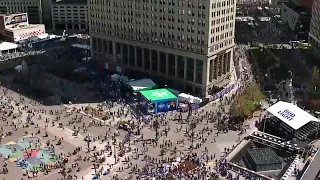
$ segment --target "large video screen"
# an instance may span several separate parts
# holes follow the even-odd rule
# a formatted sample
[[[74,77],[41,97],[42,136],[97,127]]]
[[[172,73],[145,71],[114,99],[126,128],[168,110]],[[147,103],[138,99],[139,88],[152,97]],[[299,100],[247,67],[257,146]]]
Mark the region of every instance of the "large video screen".
[[[20,14],[15,14],[7,16],[4,17],[4,22],[5,26],[9,26],[11,25],[23,23],[27,23],[28,22],[28,18],[27,13],[22,13]]]

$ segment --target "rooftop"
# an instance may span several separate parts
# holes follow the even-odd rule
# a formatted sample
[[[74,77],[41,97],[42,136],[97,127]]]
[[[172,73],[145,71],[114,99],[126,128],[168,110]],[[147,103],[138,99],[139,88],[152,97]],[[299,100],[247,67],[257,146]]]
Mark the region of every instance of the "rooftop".
[[[8,31],[13,31],[17,30],[26,29],[38,27],[44,25],[42,24],[29,24],[27,25],[22,25],[12,26],[5,29]]]
[[[141,79],[127,82],[125,83],[131,87],[133,91],[136,91],[150,89],[154,88],[156,85],[151,79],[145,78],[143,79]]]
[[[148,101],[155,102],[170,100],[176,99],[177,98],[173,93],[168,90],[164,88],[162,89],[157,89],[141,91],[140,92]]]
[[[277,163],[282,163],[282,161],[279,157],[274,151],[272,148],[256,148],[252,149],[249,149],[247,150],[249,155],[251,156],[253,160],[256,165],[265,165]]]

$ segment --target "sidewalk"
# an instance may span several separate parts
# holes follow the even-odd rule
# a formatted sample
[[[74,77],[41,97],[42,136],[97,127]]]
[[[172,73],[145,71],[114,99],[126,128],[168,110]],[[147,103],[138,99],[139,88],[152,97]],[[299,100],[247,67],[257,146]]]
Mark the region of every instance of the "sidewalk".
[[[63,137],[63,141],[68,142],[68,143],[73,145],[76,147],[82,147],[82,148],[84,152],[88,144],[83,140],[84,136],[80,134],[76,137],[72,135],[73,131],[70,129],[65,127],[64,129],[55,127],[51,127],[50,124],[48,124],[43,120],[46,118],[52,119],[51,117],[47,115],[42,113],[39,113],[34,117],[32,119],[35,123],[39,125],[40,128],[45,129],[45,125],[49,125],[48,129],[47,127],[48,132],[52,133],[55,136],[60,137],[58,138]],[[106,167],[106,169],[109,169],[108,165],[114,164],[113,169],[119,166],[123,165],[122,161],[125,157],[120,158],[120,162],[116,164],[113,156],[109,157],[105,154],[104,153],[106,160],[102,165]],[[94,170],[90,167],[78,173],[78,177],[82,177],[83,176],[85,180],[91,180],[93,176],[91,175],[94,174]],[[98,151],[106,149],[105,148],[105,144],[101,143],[101,141],[94,141],[96,142],[91,142],[91,147],[96,146],[96,147]],[[26,111],[22,111],[22,116],[13,121],[17,122],[19,118],[22,122],[22,123],[26,123],[26,121],[28,114]],[[13,111],[18,114],[18,109],[14,101],[11,101],[11,103],[15,108]],[[42,115],[42,120],[37,119],[38,115]],[[126,156],[130,156],[133,152],[129,153],[126,153]],[[22,105],[19,106],[20,110],[23,105]],[[116,149],[118,150],[117,147],[116,145]],[[112,169],[110,169],[111,171],[112,173]]]

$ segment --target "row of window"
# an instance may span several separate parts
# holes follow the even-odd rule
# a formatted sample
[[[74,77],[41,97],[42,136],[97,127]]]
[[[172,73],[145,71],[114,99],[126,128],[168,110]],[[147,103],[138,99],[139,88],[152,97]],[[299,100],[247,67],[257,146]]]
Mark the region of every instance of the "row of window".
[[[228,0],[226,1],[219,2],[215,3],[212,3],[211,7],[212,9],[224,7],[231,5],[234,5],[235,4],[235,0]]]
[[[122,26],[122,30],[127,30],[127,28],[126,26],[129,24],[133,24],[128,26],[131,26],[129,27],[143,28],[145,27],[136,27],[137,25],[144,26],[153,27],[157,28],[158,27],[163,29],[174,30],[191,33],[204,34],[204,30],[203,29],[205,26],[205,21],[201,20],[199,20],[197,24],[199,26],[194,26],[196,24],[192,23],[195,21],[191,21],[193,22],[189,24],[193,26],[189,26],[178,25],[177,28],[174,24],[168,23],[157,23],[153,21],[148,21],[142,20],[144,21],[139,20],[135,20],[135,22],[133,18],[128,18],[128,20],[125,18],[115,17],[114,21],[123,22],[124,24],[121,23],[114,24],[114,27],[117,29]],[[102,22],[91,19],[91,25],[94,26],[98,27],[106,23],[104,22]],[[125,26],[124,23],[125,24],[127,25]]]
[[[6,5],[21,6],[30,5],[34,5],[39,4],[39,1],[36,0],[32,1],[28,0],[30,1],[23,1],[25,2],[20,1],[16,1],[8,0],[8,2],[5,1],[0,3],[1,4]]]
[[[120,9],[116,8],[112,10],[112,8],[107,8],[103,10],[98,8],[94,9],[90,8],[91,16],[93,17],[97,17],[101,14],[108,14],[128,16],[133,16],[137,18],[141,18],[141,17],[145,18],[149,18],[145,15],[147,15],[151,12],[158,12],[157,8],[155,8],[152,6],[149,10],[148,7],[145,11],[141,11],[141,10],[136,11],[125,9]],[[177,11],[179,15],[183,15],[188,14],[186,15],[195,17],[196,13],[198,18],[206,18],[205,12],[201,11],[196,11],[180,9]],[[176,14],[176,13],[172,7],[172,9],[168,9],[168,13],[166,13],[166,9],[164,8],[160,8],[159,11],[161,13],[165,13],[166,15],[171,14]],[[224,15],[226,11],[225,11],[224,9],[222,14]],[[220,16],[220,13],[218,13],[216,14]],[[229,10],[227,11],[228,13],[229,11]],[[59,9],[62,10],[64,9]]]
[[[197,39],[197,42],[196,39],[195,41],[196,37],[190,36],[187,37],[187,41],[197,43],[197,44],[184,43],[180,42],[173,41],[160,38],[150,38],[147,36],[138,35],[128,34],[123,32],[115,31],[116,32],[109,30],[102,29],[97,33],[101,32],[108,35],[113,35],[117,37],[124,38],[126,38],[143,42],[156,44],[164,46],[186,50],[198,53],[205,53],[205,49],[204,46],[198,46],[204,44],[204,40],[202,39]]]
[[[120,3],[120,5],[122,4],[133,3],[156,4],[164,5],[168,4],[170,6],[175,6],[176,4],[176,0],[139,0],[126,0],[125,3],[119,2],[117,1],[112,4],[116,4],[116,5]],[[205,5],[206,0],[198,0],[198,3],[194,2],[193,0],[190,0],[186,3],[185,2],[184,0],[179,0],[177,4],[180,7],[184,7],[185,3],[186,5],[187,3],[189,8],[195,8],[197,3],[198,7],[198,8],[202,8],[205,9]],[[110,6],[112,2],[111,1],[99,0],[90,0],[89,3],[92,4],[104,5],[108,5]]]
[[[163,36],[163,38],[170,38],[174,39],[174,34],[176,34],[177,33],[170,32],[166,33],[169,35],[167,37],[164,32],[165,31],[161,31],[164,33],[159,32],[154,29],[146,28],[147,27],[141,28],[123,24],[119,25],[120,24],[114,24],[113,26],[115,30],[119,30],[129,32],[136,33],[149,36],[160,36],[161,38],[161,34],[165,34]],[[187,30],[187,32],[190,33],[196,33],[194,27],[189,27],[188,25]],[[101,27],[99,24],[98,27],[102,28],[112,28],[112,25],[108,23],[107,25],[105,24]],[[205,33],[203,29],[198,29],[197,32],[197,34],[202,35],[206,34]],[[179,37],[182,36],[182,40],[184,40],[184,35],[182,35],[178,34],[178,38],[177,40],[179,40],[181,39]],[[164,24],[160,24],[160,28],[162,27],[166,28]],[[172,25],[169,24],[169,29],[174,25]],[[178,31],[179,29],[181,27],[178,27]],[[184,27],[182,27],[183,29],[184,32]],[[94,28],[91,29],[94,30]],[[152,26],[155,27],[157,26]],[[189,36],[191,35],[186,35]]]
[[[226,32],[217,36],[214,36],[210,38],[210,43],[214,43],[220,41],[221,41],[228,38],[228,37],[232,37],[233,35],[233,31],[228,31],[230,32]]]
[[[80,17],[83,18],[81,17],[86,17],[86,14],[82,13],[60,13],[54,12],[54,14],[53,14],[55,17],[66,16]]]
[[[88,7],[84,6],[71,6],[73,7],[69,6],[63,6],[57,5],[59,6],[53,6],[54,9],[59,9],[63,10],[64,9],[85,9]]]
[[[234,42],[233,39],[229,39],[231,40],[225,40],[225,41],[215,45],[209,48],[209,51],[211,52],[218,51],[216,50],[221,49],[227,46],[232,45],[233,45]]]
[[[212,18],[222,16],[220,15],[224,16],[226,14],[233,13],[234,12],[234,8],[232,7],[233,8],[229,8],[225,9],[212,12],[211,15]]]
[[[205,7],[204,3],[198,2],[200,3],[195,3],[194,1],[190,0],[186,3],[185,1],[180,1],[177,3],[178,7],[185,7],[192,8],[205,9]],[[130,1],[122,2],[115,1],[117,2],[113,2],[113,6],[115,7],[119,7],[126,8],[124,7],[133,8],[132,2],[131,4]],[[157,4],[158,4],[162,6],[168,5],[167,4],[165,0],[162,0],[158,1],[149,1],[151,2],[150,4],[156,5]],[[170,6],[176,6],[176,3],[173,1],[169,1],[168,4]],[[136,2],[135,1],[135,6],[139,5],[142,3]],[[149,4],[150,3],[148,2],[144,2],[145,4]],[[94,2],[93,4],[95,4]],[[98,4],[100,4],[99,2]]]
[[[86,10],[82,9],[79,10],[79,9],[66,10],[62,9],[55,9],[52,11],[57,12],[86,12]]]
[[[76,22],[86,22],[86,19],[83,17],[74,17],[66,16],[68,17],[58,16],[54,16],[54,20],[67,21],[65,20]]]

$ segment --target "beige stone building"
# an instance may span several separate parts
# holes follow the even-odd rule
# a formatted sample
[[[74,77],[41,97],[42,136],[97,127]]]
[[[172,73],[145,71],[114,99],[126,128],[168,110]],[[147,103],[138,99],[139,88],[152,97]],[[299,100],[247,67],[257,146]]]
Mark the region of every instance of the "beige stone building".
[[[310,44],[314,51],[316,55],[320,58],[320,0],[314,0],[312,10],[312,16],[310,24],[309,41]]]
[[[176,88],[192,94],[205,96],[209,94],[214,87],[220,87],[228,84],[230,78],[230,74],[233,57],[235,22],[236,0],[89,0],[89,9],[91,45],[93,58],[103,61],[105,63],[105,67],[122,73],[126,73],[134,75],[144,73],[153,77],[157,80],[165,80],[166,84],[170,87]]]
[[[88,30],[88,11],[87,0],[62,0],[64,1],[59,1],[53,2],[51,7],[52,21],[52,26],[54,30],[79,30],[84,31]]]
[[[9,13],[9,14],[22,13],[27,13],[28,15],[29,23],[34,24],[35,24],[43,23],[42,16],[42,11],[41,0],[1,0],[0,3],[0,13],[4,14]]]

